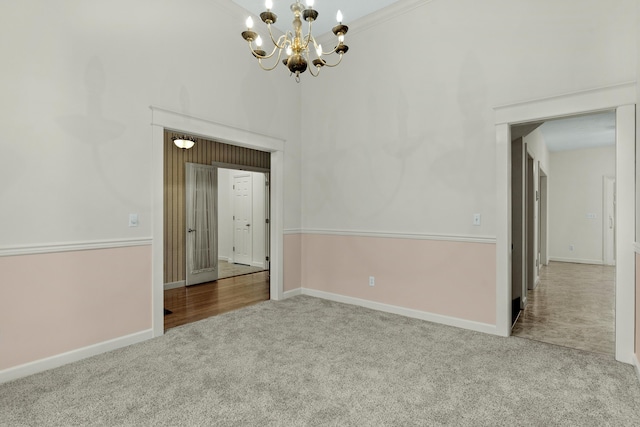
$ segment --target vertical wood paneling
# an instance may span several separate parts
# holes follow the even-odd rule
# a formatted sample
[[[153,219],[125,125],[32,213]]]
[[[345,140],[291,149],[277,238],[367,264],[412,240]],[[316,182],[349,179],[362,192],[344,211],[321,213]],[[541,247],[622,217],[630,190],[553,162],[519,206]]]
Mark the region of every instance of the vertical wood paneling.
[[[270,169],[270,153],[198,138],[194,147],[188,150],[182,150],[173,145],[173,137],[179,134],[165,130],[164,145],[164,283],[171,283],[185,280],[186,255],[185,250],[186,228],[185,215],[185,163],[211,164],[213,162],[219,162],[232,164],[240,166],[249,166]]]

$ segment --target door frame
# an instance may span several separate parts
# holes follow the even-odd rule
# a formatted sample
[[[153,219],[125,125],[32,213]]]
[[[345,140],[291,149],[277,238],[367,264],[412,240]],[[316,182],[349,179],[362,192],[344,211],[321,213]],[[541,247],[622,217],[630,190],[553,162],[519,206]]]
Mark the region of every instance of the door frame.
[[[232,252],[232,262],[235,263],[237,262],[236,257],[236,252],[235,248],[237,247],[236,243],[235,222],[236,207],[235,200],[235,182],[236,178],[248,177],[250,184],[250,191],[249,189],[250,197],[249,197],[251,208],[250,210],[251,218],[249,227],[253,227],[253,189],[252,174],[242,171],[235,171],[238,172],[243,172],[241,173],[236,173],[232,174],[233,186],[233,203],[232,208],[234,216],[233,225],[232,237],[234,250]],[[249,262],[245,265],[253,266],[253,228],[250,228],[248,231],[251,237],[249,245],[250,256],[249,257]]]
[[[538,278],[543,265],[548,265],[548,195],[547,188],[548,184],[546,171],[542,168],[540,160],[538,162],[538,234],[538,246],[537,250],[538,268]]]
[[[615,359],[633,365],[635,333],[635,248],[635,120],[636,86],[633,82],[564,95],[495,107],[496,169],[496,196],[497,200],[496,219],[496,334],[504,336],[510,336],[511,302],[510,270],[511,266],[510,250],[511,210],[511,172],[510,168],[511,154],[511,143],[510,126],[530,122],[607,110],[616,110],[616,181],[617,185],[616,240],[617,266],[616,270]]]
[[[151,106],[152,148],[152,234],[152,264],[151,317],[153,337],[164,335],[164,286],[163,282],[164,248],[163,212],[164,134],[165,130],[188,134],[218,141],[232,145],[270,152],[271,203],[270,255],[271,259],[270,286],[270,300],[283,300],[283,266],[284,154],[285,140],[279,138],[225,125],[158,107]]]
[[[603,229],[602,237],[603,245],[602,249],[603,253],[603,264],[606,265],[615,266],[615,233],[610,233],[610,221],[608,216],[609,208],[608,203],[609,195],[613,200],[613,207],[614,219],[616,210],[615,207],[615,177],[609,176],[603,176],[603,198],[602,221],[602,231]],[[609,238],[613,239],[613,253],[609,254],[608,247],[609,249]],[[609,189],[609,184],[613,182],[613,190]],[[615,231],[615,221],[613,221],[613,227]]]
[[[218,168],[229,169],[237,171],[243,171],[255,173],[261,173],[264,175],[265,185],[264,201],[265,217],[265,251],[264,270],[270,270],[270,253],[271,248],[270,244],[271,232],[271,212],[270,207],[271,203],[270,182],[270,169],[251,166],[239,165],[231,163],[219,162],[213,162],[210,164]]]

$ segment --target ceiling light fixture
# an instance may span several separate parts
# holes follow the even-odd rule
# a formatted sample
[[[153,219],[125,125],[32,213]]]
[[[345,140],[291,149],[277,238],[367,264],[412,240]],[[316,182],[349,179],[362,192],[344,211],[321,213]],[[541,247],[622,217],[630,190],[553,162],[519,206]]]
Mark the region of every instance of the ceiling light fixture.
[[[343,15],[339,9],[336,16],[338,24],[332,30],[337,38],[338,43],[330,52],[323,52],[321,44],[317,43],[312,34],[312,23],[318,18],[318,12],[312,8],[315,1],[311,0],[306,1],[306,9],[298,0],[290,6],[294,16],[293,24],[294,30],[282,35],[276,40],[272,33],[271,25],[276,22],[277,17],[271,10],[274,3],[270,0],[265,0],[266,11],[260,14],[261,20],[266,24],[270,38],[274,46],[272,51],[268,55],[262,48],[263,40],[253,29],[253,20],[250,16],[246,21],[247,30],[242,32],[242,36],[248,43],[251,53],[256,57],[261,68],[267,71],[274,70],[279,63],[284,50],[286,57],[282,61],[287,67],[291,74],[295,74],[296,81],[300,82],[300,74],[307,70],[310,60],[310,45],[314,48],[316,58],[311,62],[315,68],[315,73],[312,67],[308,69],[315,78],[319,75],[320,70],[323,66],[334,67],[340,63],[344,54],[348,51],[348,46],[344,44],[344,37],[348,30],[347,26],[342,24]],[[339,57],[335,64],[328,64],[322,57],[336,53]],[[277,59],[272,66],[263,66],[263,60],[273,58],[277,52]],[[303,35],[301,17],[309,23],[307,35]]]
[[[179,136],[173,137],[173,141],[175,145],[179,148],[184,149],[188,149],[192,148],[195,144],[195,138],[182,135],[184,136]]]

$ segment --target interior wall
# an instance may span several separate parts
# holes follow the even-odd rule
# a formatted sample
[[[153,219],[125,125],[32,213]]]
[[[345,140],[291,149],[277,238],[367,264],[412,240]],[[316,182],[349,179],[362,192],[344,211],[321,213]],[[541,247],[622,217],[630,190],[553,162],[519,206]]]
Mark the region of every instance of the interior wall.
[[[538,166],[549,176],[550,172],[550,154],[541,130],[538,128],[523,138],[527,148],[527,151],[534,161],[534,167],[533,171],[534,181],[534,194],[540,195],[540,176]],[[540,251],[538,238],[539,228],[539,218],[540,198],[539,196],[534,199],[534,203],[534,254],[538,254]],[[537,267],[534,271],[534,283],[537,285],[539,278]],[[539,261],[544,263],[544,260]]]
[[[481,2],[469,0],[427,1],[397,16],[388,14],[383,26],[358,27],[355,22],[345,42],[352,47],[338,69],[322,70],[322,84],[303,86],[303,99],[314,100],[303,109],[302,128],[314,130],[304,134],[303,159],[302,232],[350,237],[384,235],[393,237],[430,238],[437,242],[462,238],[486,238],[489,243],[496,234],[496,160],[494,107],[634,81],[636,77],[636,0],[585,3],[577,0],[554,2],[492,0]],[[315,269],[320,260],[303,255],[303,288],[318,282],[335,280],[333,272]],[[340,295],[365,292],[368,274],[362,271],[362,278],[346,281],[345,287],[335,290]],[[429,293],[447,292],[446,283],[434,280],[434,273],[428,271],[412,280],[421,280]],[[424,297],[403,280],[393,284],[395,292],[417,300]],[[420,32],[419,55],[414,44],[398,44],[396,40],[415,40],[416,28]],[[374,254],[364,252],[362,264],[373,265]],[[441,310],[452,315],[456,312],[455,301]],[[481,226],[473,226],[473,213],[481,213]],[[376,66],[362,67],[381,55],[389,60],[374,61]],[[322,116],[329,125],[317,126],[317,118]],[[468,276],[469,281],[477,283],[487,279]],[[398,264],[396,274],[405,276],[405,270]],[[391,254],[391,244],[378,249]],[[303,238],[303,253],[311,250]],[[304,273],[311,269],[317,277]],[[395,29],[389,38],[388,28]]]
[[[122,0],[89,2],[36,0],[15,3],[0,13],[0,40],[11,41],[3,44],[3,58],[9,64],[0,81],[0,110],[3,120],[3,141],[23,141],[19,144],[3,143],[0,158],[1,198],[10,209],[0,209],[0,255],[5,269],[17,269],[33,253],[54,252],[71,246],[78,249],[71,254],[79,264],[85,252],[97,247],[116,247],[131,243],[149,245],[152,234],[152,154],[163,147],[152,147],[151,105],[183,114],[185,122],[192,116],[286,141],[282,167],[288,179],[284,183],[284,227],[300,228],[300,86],[281,68],[269,73],[261,70],[240,37],[247,13],[228,0],[191,0],[184,2],[146,0],[127,2]],[[71,316],[72,323],[91,326],[87,339],[64,348],[68,353],[106,338],[100,331],[112,321],[112,316],[102,317],[99,313],[75,310],[76,305],[104,304],[117,313],[129,303],[128,298],[116,297],[106,300],[101,293],[83,293],[70,301],[67,290],[84,286],[86,279],[69,275],[67,271],[53,270],[47,279],[54,324],[60,316]],[[37,355],[44,358],[57,355],[61,348],[54,343],[65,340],[69,332],[60,328],[38,343]],[[4,336],[20,332],[21,317],[4,317],[0,333]],[[33,359],[14,356],[14,348],[0,341],[0,354],[8,354],[14,366],[26,363]],[[29,297],[11,301],[17,313],[36,313]],[[46,283],[40,280],[32,286],[25,287],[29,280],[20,277],[13,285],[29,291],[26,296],[37,297],[36,289]],[[128,262],[151,271],[149,254],[134,253]],[[117,266],[100,278],[109,285],[119,281]],[[149,316],[150,296],[144,301],[135,300],[136,310]],[[128,227],[130,213],[138,213],[138,227]],[[0,302],[9,300],[9,292],[4,286],[0,287]],[[151,276],[137,283],[143,289],[151,289]],[[188,23],[189,31],[176,31],[176,22]],[[140,332],[148,327],[147,323],[134,325]],[[119,340],[118,333],[108,339]]]
[[[13,257],[0,257],[0,269],[2,276],[0,283],[0,329],[2,340],[0,344],[0,382],[3,382],[3,371],[21,365],[144,331],[150,330],[151,326],[151,270],[150,266],[151,250],[149,245],[142,246],[36,254]]]
[[[550,157],[552,174],[549,179],[549,247],[551,260],[595,264],[603,264],[603,176],[616,176],[615,146],[598,148],[552,152]],[[574,249],[569,249],[572,244]]]

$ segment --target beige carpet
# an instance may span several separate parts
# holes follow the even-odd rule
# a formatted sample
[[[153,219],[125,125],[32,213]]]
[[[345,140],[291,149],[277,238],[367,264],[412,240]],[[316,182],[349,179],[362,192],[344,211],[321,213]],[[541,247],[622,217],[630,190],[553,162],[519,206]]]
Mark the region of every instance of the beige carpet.
[[[640,386],[633,367],[596,354],[519,338],[502,338],[300,295],[280,302],[269,301],[170,330],[165,336],[0,386],[0,425],[7,426],[464,426],[637,426],[640,419]]]

